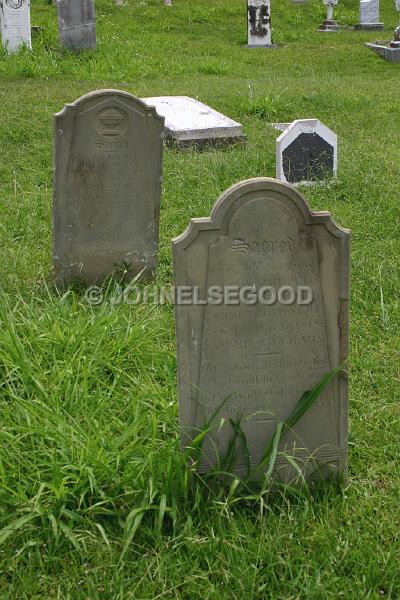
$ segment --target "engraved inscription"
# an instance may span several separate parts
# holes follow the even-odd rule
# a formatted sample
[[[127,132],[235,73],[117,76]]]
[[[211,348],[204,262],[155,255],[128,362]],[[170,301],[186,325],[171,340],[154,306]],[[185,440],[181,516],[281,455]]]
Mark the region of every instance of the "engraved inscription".
[[[57,232],[54,248],[54,259],[56,274],[63,279],[82,279],[88,282],[96,281],[114,272],[116,267],[129,273],[128,278],[146,270],[150,279],[157,261],[159,210],[163,120],[156,115],[149,128],[146,122],[149,117],[148,108],[142,105],[141,101],[126,93],[112,90],[96,92],[82,98],[72,108],[57,115],[56,132],[62,130],[63,134],[57,137],[56,162],[56,188],[55,192],[56,212],[54,224]]]
[[[210,427],[203,441],[199,469],[206,472],[214,464],[226,467],[220,461],[228,450],[233,461],[228,469],[242,475],[247,462],[256,466],[275,434],[277,423],[288,419],[303,394],[317,385],[326,374],[339,365],[346,352],[342,345],[338,316],[340,312],[340,293],[348,294],[346,257],[348,248],[348,232],[337,227],[326,213],[312,213],[299,193],[289,186],[270,179],[255,179],[235,185],[219,199],[209,219],[196,219],[182,236],[174,240],[175,286],[198,286],[199,296],[204,298],[210,289],[312,289],[309,303],[289,302],[286,296],[275,302],[225,302],[188,306],[176,305],[180,415],[183,447],[192,441],[206,424]],[[332,461],[343,473],[345,469],[347,392],[344,382],[335,380],[326,387],[314,405],[290,431],[285,431],[278,450],[303,461],[316,456],[325,464]],[[288,462],[284,472],[294,475]],[[285,461],[280,454],[280,465]]]

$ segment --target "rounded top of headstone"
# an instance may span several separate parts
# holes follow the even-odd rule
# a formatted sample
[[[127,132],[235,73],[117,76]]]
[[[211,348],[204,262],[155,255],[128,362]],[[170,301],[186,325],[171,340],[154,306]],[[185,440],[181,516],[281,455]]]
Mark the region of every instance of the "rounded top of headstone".
[[[103,99],[106,101],[115,99],[118,105],[118,100],[127,101],[131,103],[134,108],[135,104],[140,110],[140,111],[159,120],[164,124],[165,119],[157,111],[155,107],[147,104],[141,99],[125,91],[114,89],[103,89],[90,92],[80,97],[72,103],[67,103],[60,112],[56,113],[55,117],[63,117],[71,110],[76,110],[84,108],[86,104],[90,105],[95,101]],[[103,125],[109,127],[111,123],[115,124],[117,128],[123,126],[124,117],[117,106],[110,106],[105,108],[100,117],[104,122]]]
[[[191,220],[187,229],[179,236],[172,240],[174,246],[187,247],[195,240],[200,231],[218,229],[225,225],[229,228],[230,223],[242,212],[246,204],[250,201],[265,202],[265,206],[260,219],[260,227],[270,219],[275,219],[279,213],[273,208],[268,212],[268,205],[272,206],[277,200],[290,207],[299,222],[305,226],[320,223],[334,236],[341,237],[349,235],[349,230],[340,227],[333,220],[329,212],[312,212],[309,207],[304,197],[296,188],[291,185],[272,178],[254,178],[242,181],[232,186],[222,194],[216,202],[209,218],[196,218]]]

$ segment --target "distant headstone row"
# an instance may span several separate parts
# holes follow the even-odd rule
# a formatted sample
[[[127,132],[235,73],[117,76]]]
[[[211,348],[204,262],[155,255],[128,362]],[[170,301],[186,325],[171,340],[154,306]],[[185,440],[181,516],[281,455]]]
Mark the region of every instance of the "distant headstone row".
[[[70,51],[92,50],[96,48],[96,33],[95,0],[48,0],[57,6],[59,35],[61,45]],[[2,43],[9,53],[17,52],[22,46],[31,47],[30,0],[0,0],[0,16]],[[276,48],[272,41],[271,9],[270,0],[247,0],[248,42],[248,48]],[[358,29],[383,29],[384,24],[379,21],[379,0],[360,0],[360,22],[353,28]],[[390,62],[400,62],[400,27],[396,28],[393,40],[388,44],[366,44],[384,58]],[[338,4],[338,0],[322,0],[327,7],[327,17],[317,29],[322,32],[334,32],[338,30],[338,24],[333,18],[333,7]],[[395,0],[396,9],[400,11],[400,0]],[[164,0],[165,5],[172,6],[172,0]],[[115,0],[115,4],[121,6],[124,0]]]

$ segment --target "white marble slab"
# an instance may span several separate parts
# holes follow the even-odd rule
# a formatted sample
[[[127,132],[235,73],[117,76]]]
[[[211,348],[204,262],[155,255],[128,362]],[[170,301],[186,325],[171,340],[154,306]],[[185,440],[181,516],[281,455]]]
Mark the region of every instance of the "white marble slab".
[[[186,145],[217,140],[235,141],[244,137],[241,124],[227,117],[208,106],[197,100],[186,96],[162,96],[145,98],[141,99],[150,106],[154,106],[159,114],[165,118],[165,132],[166,138]]]
[[[24,45],[31,49],[31,35],[30,12],[30,0],[2,0],[0,3],[0,17],[1,27],[2,45],[6,48],[8,53],[15,53]]]

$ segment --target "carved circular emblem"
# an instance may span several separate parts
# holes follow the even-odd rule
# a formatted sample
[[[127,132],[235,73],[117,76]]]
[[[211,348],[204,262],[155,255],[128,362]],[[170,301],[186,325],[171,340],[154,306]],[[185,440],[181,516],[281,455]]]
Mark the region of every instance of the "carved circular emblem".
[[[6,4],[7,4],[9,8],[14,9],[18,9],[22,7],[23,5],[23,0],[6,0]]]
[[[96,130],[102,137],[111,138],[118,137],[124,134],[128,128],[129,124],[129,120],[127,114],[119,108],[114,106],[110,106],[99,111],[96,121]]]

